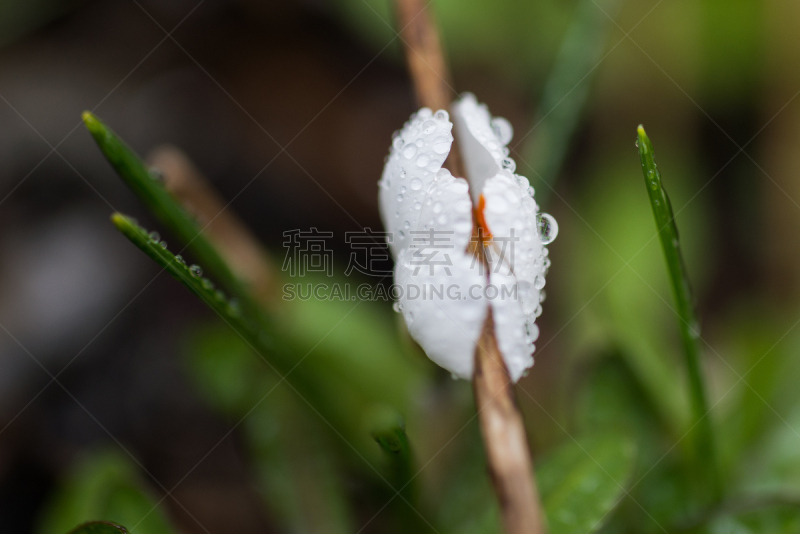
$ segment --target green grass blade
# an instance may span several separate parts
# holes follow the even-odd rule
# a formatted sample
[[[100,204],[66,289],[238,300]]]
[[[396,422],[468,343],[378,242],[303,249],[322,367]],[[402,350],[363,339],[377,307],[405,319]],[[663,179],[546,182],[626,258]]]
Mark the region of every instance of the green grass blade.
[[[689,382],[690,401],[693,418],[693,424],[699,463],[706,472],[714,497],[718,499],[721,489],[717,467],[716,449],[708,405],[705,383],[700,359],[699,338],[699,325],[696,319],[692,303],[689,280],[682,257],[677,228],[669,199],[663,187],[660,173],[655,163],[652,145],[641,124],[638,128],[638,146],[644,178],[664,255],[677,311]]]
[[[189,248],[198,262],[217,280],[236,295],[246,306],[250,306],[250,298],[243,285],[236,277],[212,244],[202,235],[200,226],[167,191],[138,155],[133,152],[115,133],[90,112],[84,112],[83,121],[104,155],[117,173],[131,190],[136,194],[154,216]]]
[[[222,317],[231,322],[252,336],[255,326],[248,322],[253,319],[243,317],[240,307],[235,300],[230,299],[220,290],[215,290],[213,283],[207,278],[202,277],[203,271],[196,265],[189,266],[170,252],[162,243],[152,237],[132,219],[116,212],[111,216],[112,221],[119,231],[172,276],[182,283],[191,291]]]
[[[540,175],[529,177],[537,190],[537,201],[541,206],[546,203],[568,150],[570,141],[577,126],[589,95],[592,80],[597,72],[612,21],[623,0],[579,0],[574,17],[567,31],[551,72],[545,85],[538,111],[541,117],[534,120],[535,129],[530,135],[522,151],[524,160],[534,165]],[[541,188],[537,183],[545,182]]]
[[[124,527],[112,523],[102,522],[91,522],[80,526],[69,533],[72,534],[128,534],[129,531]]]
[[[358,440],[363,434],[364,418],[369,417],[375,404],[385,402],[385,397],[371,394],[348,380],[358,371],[352,367],[337,369],[327,365],[323,354],[316,352],[316,346],[304,351],[283,322],[269,319],[262,314],[254,314],[227,296],[199,273],[183,263],[160,243],[149,237],[147,231],[139,226],[129,217],[117,213],[111,216],[113,223],[129,240],[210,307],[262,358],[279,377],[283,377],[320,417],[335,429],[348,437],[347,441],[360,449],[360,454],[372,455],[367,448],[368,439]],[[315,357],[306,359],[313,353]]]

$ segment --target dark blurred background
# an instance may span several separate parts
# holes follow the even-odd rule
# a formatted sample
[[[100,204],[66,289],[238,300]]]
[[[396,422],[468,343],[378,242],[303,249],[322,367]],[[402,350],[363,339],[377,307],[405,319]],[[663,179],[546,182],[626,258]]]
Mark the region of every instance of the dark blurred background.
[[[92,110],[142,155],[166,142],[183,149],[281,262],[284,230],[315,227],[335,232],[337,270],[343,272],[350,252],[343,244],[344,231],[380,227],[376,186],[392,134],[416,108],[389,4],[378,0],[259,2],[255,0],[85,0],[0,0],[0,449],[0,516],[4,532],[32,532],[44,503],[75,459],[100,446],[125,447],[164,485],[171,488],[229,429],[231,424],[208,407],[186,375],[182,359],[187,333],[215,320],[204,306],[121,237],[107,220],[113,210],[135,215],[146,227],[156,227],[142,206],[115,176],[79,120],[82,110]],[[717,398],[736,382],[737,352],[731,337],[758,316],[775,341],[795,320],[800,294],[800,182],[795,177],[800,164],[800,51],[797,32],[800,4],[789,0],[627,0],[608,19],[595,57],[564,101],[584,92],[588,95],[556,180],[543,181],[528,144],[537,138],[539,120],[552,112],[538,104],[579,3],[559,0],[434,1],[458,91],[471,91],[514,125],[518,173],[528,176],[562,229],[551,249],[552,263],[536,364],[520,395],[536,451],[561,438],[575,370],[591,354],[620,347],[645,353],[678,352],[677,329],[634,144],[636,126],[643,122],[652,138],[678,220],[703,325],[712,350],[706,350]],[[175,496],[213,532],[264,532],[269,524],[235,431],[177,488]],[[184,532],[201,532],[170,500],[165,504]],[[790,417],[774,402],[759,421]],[[779,339],[790,355],[797,344],[790,335]]]

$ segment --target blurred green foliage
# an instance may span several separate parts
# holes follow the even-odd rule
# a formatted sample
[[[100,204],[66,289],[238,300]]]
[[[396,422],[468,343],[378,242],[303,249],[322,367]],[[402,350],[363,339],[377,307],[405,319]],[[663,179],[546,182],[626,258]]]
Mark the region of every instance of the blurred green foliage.
[[[690,430],[699,417],[683,361],[671,284],[651,212],[634,147],[634,124],[658,117],[659,162],[665,168],[687,271],[700,305],[718,282],[720,243],[729,234],[740,236],[737,225],[760,226],[745,216],[720,229],[718,200],[703,191],[718,167],[719,149],[697,134],[694,115],[735,122],[761,104],[753,99],[766,83],[770,6],[756,0],[682,0],[675,2],[597,2],[615,21],[606,17],[592,0],[472,2],[437,0],[433,3],[456,75],[475,71],[495,76],[512,92],[529,95],[532,132],[520,131],[520,173],[525,163],[559,193],[549,198],[562,230],[552,249],[559,267],[548,280],[548,315],[556,316],[566,331],[557,342],[565,418],[550,423],[559,437],[534,456],[541,495],[553,534],[580,532],[792,533],[800,530],[800,415],[796,393],[800,370],[797,304],[766,302],[760,287],[744,280],[701,320],[704,328],[697,356],[709,378],[706,385],[725,498],[716,504],[699,480],[710,457],[692,445]],[[382,532],[426,532],[491,533],[500,531],[499,518],[466,386],[442,380],[399,333],[395,319],[385,303],[296,300],[284,303],[280,315],[259,311],[210,245],[204,242],[198,226],[152,178],[140,159],[93,117],[89,127],[113,166],[165,226],[222,287],[245,303],[249,334],[218,321],[194,325],[185,332],[185,362],[199,394],[240,434],[270,518],[287,532],[356,532],[368,519],[372,530]],[[135,526],[150,503],[133,468],[100,456],[75,473],[46,513],[41,532],[65,532],[87,519],[108,519]],[[391,3],[384,0],[340,0],[331,6],[357,38],[377,54],[395,36]],[[139,232],[140,246],[167,269],[175,259],[146,243]],[[168,532],[164,518],[151,514],[152,531],[143,522],[137,532]],[[171,271],[203,299],[202,284]],[[608,127],[616,122],[631,123],[622,139]],[[761,257],[757,242],[739,244],[749,256]],[[791,51],[779,49],[771,61],[785,65]],[[570,185],[555,183],[567,163]],[[582,129],[592,142],[575,143],[574,132]],[[610,65],[600,63],[611,47],[617,47]],[[624,34],[639,23],[634,45]],[[725,197],[730,206],[755,200]],[[662,23],[647,25],[652,9]],[[748,186],[729,180],[726,191]],[[394,59],[402,60],[395,40]]]
[[[64,481],[60,490],[52,499],[45,511],[37,532],[44,534],[64,533],[71,532],[74,527],[89,521],[104,521],[126,526],[135,534],[170,534],[174,532],[157,505],[157,501],[146,490],[137,466],[119,452],[99,451],[84,459]],[[101,530],[84,531],[99,534],[106,534]]]

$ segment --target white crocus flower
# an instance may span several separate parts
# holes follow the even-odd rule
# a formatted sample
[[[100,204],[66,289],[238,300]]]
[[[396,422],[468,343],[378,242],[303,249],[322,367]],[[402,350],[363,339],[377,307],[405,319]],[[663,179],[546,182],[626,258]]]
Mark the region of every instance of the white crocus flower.
[[[550,215],[540,214],[527,178],[514,174],[515,162],[507,156],[513,129],[506,119],[491,117],[486,107],[478,103],[473,95],[467,94],[453,105],[453,122],[465,168],[466,179],[454,177],[442,166],[451,149],[453,124],[446,111],[419,110],[394,137],[380,183],[380,207],[396,265],[394,274],[399,296],[396,308],[402,311],[410,333],[434,362],[461,378],[470,379],[473,374],[475,350],[491,305],[497,341],[512,379],[516,382],[533,363],[534,343],[540,333],[535,322],[540,313],[548,262],[546,245],[556,237],[557,225]],[[476,239],[473,235],[474,219],[481,228],[487,241],[486,250],[490,263],[488,272],[475,252]]]

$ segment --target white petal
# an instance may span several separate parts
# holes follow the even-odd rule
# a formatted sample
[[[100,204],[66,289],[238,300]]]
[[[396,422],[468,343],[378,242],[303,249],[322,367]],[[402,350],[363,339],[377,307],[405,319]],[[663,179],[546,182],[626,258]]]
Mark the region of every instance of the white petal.
[[[458,101],[453,104],[453,119],[461,153],[465,166],[465,172],[469,181],[473,201],[477,205],[479,196],[483,189],[485,181],[489,178],[496,175],[503,167],[503,161],[507,159],[508,151],[505,145],[511,140],[512,130],[510,124],[505,119],[499,118],[493,119],[485,105],[478,103],[474,95],[467,93]]]
[[[495,315],[496,333],[499,345],[513,380],[517,381],[524,371],[532,365],[533,343],[538,336],[538,327],[534,324],[541,311],[540,298],[546,275],[546,252],[538,232],[538,207],[529,192],[527,180],[518,176],[511,177],[506,173],[501,173],[486,181],[483,192],[485,203],[484,218],[493,236],[490,249],[492,260],[491,284],[499,288],[516,286],[514,297],[493,299],[492,305]]]
[[[481,272],[480,263],[470,255],[459,252],[449,254],[448,265],[420,265],[420,258],[415,256],[415,249],[407,248],[398,255],[395,271],[395,283],[399,285],[401,293],[400,304],[410,334],[419,343],[430,359],[459,378],[471,379],[473,373],[475,349],[480,338],[488,309],[487,301],[483,297],[483,289],[486,284],[486,275]]]
[[[538,328],[532,320],[528,320],[518,299],[519,291],[519,284],[516,277],[512,275],[508,269],[501,269],[490,274],[491,290],[487,290],[487,294],[493,296],[491,303],[493,314],[495,333],[499,348],[513,382],[517,382],[528,368],[534,364],[532,355],[534,348],[533,343],[538,336]]]
[[[428,108],[423,108],[412,116],[400,132],[395,135],[379,186],[379,196],[381,211],[385,228],[393,237],[391,245],[392,251],[395,256],[410,243],[409,230],[421,228],[420,219],[424,203],[429,195],[428,191],[450,150],[453,139],[451,131],[452,127],[446,112],[432,113]]]
[[[444,169],[439,172],[435,181],[429,187],[421,208],[418,228],[411,231],[409,247],[418,248],[426,244],[430,246],[438,244],[457,252],[462,253],[468,248],[472,234],[473,223],[472,216],[472,204],[469,194],[468,185],[464,179],[453,177],[448,170]]]

